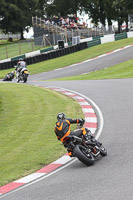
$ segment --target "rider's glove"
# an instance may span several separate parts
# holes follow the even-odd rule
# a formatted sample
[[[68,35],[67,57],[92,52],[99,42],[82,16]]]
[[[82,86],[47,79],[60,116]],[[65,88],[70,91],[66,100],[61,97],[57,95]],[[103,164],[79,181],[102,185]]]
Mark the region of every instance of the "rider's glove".
[[[85,120],[83,119],[79,119],[79,124],[82,126],[84,124]]]

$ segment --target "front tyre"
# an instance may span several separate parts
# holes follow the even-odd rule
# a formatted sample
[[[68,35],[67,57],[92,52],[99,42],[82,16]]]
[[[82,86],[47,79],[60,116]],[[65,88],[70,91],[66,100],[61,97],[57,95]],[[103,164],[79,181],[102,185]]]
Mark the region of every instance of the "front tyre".
[[[103,156],[106,156],[107,155],[107,151],[104,146],[101,146],[99,150],[100,150],[100,154]]]
[[[80,145],[76,145],[73,151],[74,156],[75,156],[83,163],[88,166],[95,164],[94,163],[94,159],[93,155],[89,152],[87,150],[84,146]]]

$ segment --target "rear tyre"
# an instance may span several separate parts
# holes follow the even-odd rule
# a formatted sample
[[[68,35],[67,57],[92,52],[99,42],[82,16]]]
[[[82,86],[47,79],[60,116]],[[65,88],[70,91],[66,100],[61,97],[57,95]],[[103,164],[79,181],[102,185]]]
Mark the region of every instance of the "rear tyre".
[[[88,166],[95,164],[94,163],[94,159],[93,155],[89,152],[87,152],[85,147],[81,145],[76,145],[73,151],[74,156],[75,156],[83,163]]]
[[[20,78],[18,78],[17,83],[21,82],[20,81]]]
[[[23,82],[26,83],[27,81],[27,76],[25,75],[23,75]]]

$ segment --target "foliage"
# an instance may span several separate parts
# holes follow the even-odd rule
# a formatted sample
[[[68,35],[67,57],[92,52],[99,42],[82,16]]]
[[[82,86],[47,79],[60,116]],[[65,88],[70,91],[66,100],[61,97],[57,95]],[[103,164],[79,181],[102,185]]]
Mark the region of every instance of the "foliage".
[[[97,25],[99,21],[101,23],[104,25],[106,24],[106,20],[108,21],[108,25],[112,25],[112,20],[114,20],[118,21],[119,26],[119,30],[120,32],[120,27],[125,20],[126,23],[128,27],[128,15],[129,13],[133,13],[133,4],[132,0],[87,0],[72,0],[74,1],[68,0],[55,0],[47,7],[46,11],[49,16],[58,15],[65,16],[68,14],[74,14],[78,12],[76,11],[84,11],[89,14],[89,16],[96,25]]]
[[[32,17],[34,16],[43,17],[44,13],[47,17],[51,17],[55,15],[60,16],[65,16],[69,14],[76,14],[78,10],[79,11],[84,11],[89,14],[90,18],[92,18],[93,22],[97,25],[99,21],[100,22],[104,25],[105,25],[107,19],[109,25],[112,25],[112,20],[114,20],[118,21],[119,26],[119,30],[120,32],[120,27],[124,21],[125,21],[128,26],[128,13],[133,13],[133,4],[132,0],[72,0],[55,0],[51,1],[43,0],[8,0],[0,0],[0,28],[6,33],[10,32],[14,33],[21,32],[21,39],[23,39],[23,31],[26,30],[28,31],[28,26],[29,28],[32,24]]]
[[[20,32],[21,34],[21,39],[23,39],[23,31],[26,30],[28,31],[28,26],[29,28],[32,24],[32,17],[40,14],[41,13],[42,15],[42,11],[43,7],[41,7],[42,4],[42,0],[11,0],[1,0],[0,3],[0,18],[1,16],[0,24],[0,28],[6,33],[10,32],[15,33]],[[44,0],[43,3],[44,5]]]

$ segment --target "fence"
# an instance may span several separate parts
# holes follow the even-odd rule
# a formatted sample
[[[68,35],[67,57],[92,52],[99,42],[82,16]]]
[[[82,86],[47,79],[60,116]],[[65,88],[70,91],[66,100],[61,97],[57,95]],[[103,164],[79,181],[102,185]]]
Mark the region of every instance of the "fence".
[[[13,43],[7,43],[7,46],[6,43],[1,44],[1,41],[0,44],[0,60],[2,60],[13,57],[17,55],[17,56],[25,54],[25,53],[34,51],[38,50],[42,48],[42,45],[39,46],[34,44],[34,40],[23,40],[25,41],[21,41]]]

